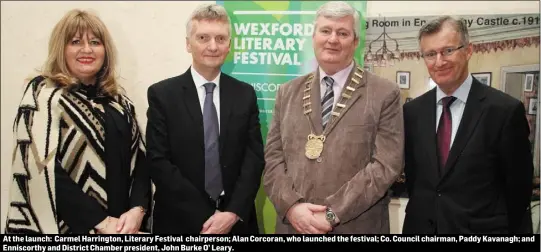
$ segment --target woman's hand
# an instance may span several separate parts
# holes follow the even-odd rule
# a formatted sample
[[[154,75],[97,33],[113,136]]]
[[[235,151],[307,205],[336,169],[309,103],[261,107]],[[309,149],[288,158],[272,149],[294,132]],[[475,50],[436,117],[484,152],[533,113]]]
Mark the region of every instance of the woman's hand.
[[[116,234],[118,233],[116,229],[118,221],[118,219],[114,217],[108,216],[108,217],[98,224],[95,228],[96,229],[98,234]]]
[[[137,234],[139,231],[145,213],[142,207],[134,207],[126,212],[120,216],[116,225],[116,231],[121,234]]]

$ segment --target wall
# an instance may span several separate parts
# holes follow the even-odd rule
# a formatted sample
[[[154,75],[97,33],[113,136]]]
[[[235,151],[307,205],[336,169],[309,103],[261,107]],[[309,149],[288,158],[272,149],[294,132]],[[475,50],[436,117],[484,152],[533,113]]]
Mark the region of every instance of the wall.
[[[12,134],[12,124],[21,95],[25,78],[29,77],[34,69],[40,68],[46,58],[48,38],[54,25],[67,10],[74,8],[91,8],[97,12],[111,31],[119,52],[119,71],[122,83],[136,104],[140,122],[144,130],[146,122],[145,112],[147,107],[146,90],[151,84],[165,78],[183,73],[190,64],[190,55],[186,52],[184,39],[186,18],[199,2],[162,1],[158,2],[142,1],[117,1],[105,2],[83,1],[79,2],[59,1],[1,1],[1,8],[1,86],[1,155],[1,215],[0,224],[3,231],[7,206],[9,182],[11,178],[10,173]],[[407,2],[401,1],[368,1],[367,16],[403,16],[459,14],[533,13],[539,11],[539,2],[533,1],[481,2],[445,1],[428,3],[424,1]],[[533,51],[524,55],[539,55],[539,51]],[[394,72],[384,75],[394,80]],[[412,83],[419,81],[418,77],[412,76]],[[417,96],[422,91],[416,91]]]
[[[501,80],[501,67],[522,65],[539,64],[539,47],[531,46],[533,47],[516,48],[512,50],[508,50],[486,53],[474,53],[469,62],[469,69],[471,73],[482,72],[492,72],[491,86],[500,90]],[[380,76],[396,81],[396,71],[410,71],[410,90],[401,90],[402,96],[403,103],[406,97],[410,97],[414,98],[428,91],[428,81],[429,75],[425,65],[423,59],[407,59],[402,61],[396,62],[394,66],[380,67],[373,67],[373,71]]]
[[[380,16],[411,16],[434,15],[466,15],[477,14],[524,13],[534,13],[539,12],[539,2],[531,1],[466,1],[392,1],[367,1],[367,15],[371,17]]]

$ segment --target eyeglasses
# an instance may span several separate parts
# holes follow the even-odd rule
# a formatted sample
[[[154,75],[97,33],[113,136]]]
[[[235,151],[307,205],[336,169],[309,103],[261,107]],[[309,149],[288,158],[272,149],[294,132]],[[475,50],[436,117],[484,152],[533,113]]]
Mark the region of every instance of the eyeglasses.
[[[463,45],[456,47],[449,47],[442,50],[438,52],[434,51],[430,51],[425,53],[422,53],[421,56],[422,57],[426,60],[431,61],[435,60],[438,54],[440,54],[445,57],[445,56],[449,56],[451,55],[458,50],[463,48],[465,46]]]

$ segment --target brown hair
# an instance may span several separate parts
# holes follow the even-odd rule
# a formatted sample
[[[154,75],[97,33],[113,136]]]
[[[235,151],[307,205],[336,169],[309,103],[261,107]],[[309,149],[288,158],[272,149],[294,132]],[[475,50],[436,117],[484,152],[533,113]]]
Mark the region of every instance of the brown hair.
[[[461,38],[461,42],[466,46],[469,42],[469,36],[467,27],[465,21],[461,18],[457,19],[446,15],[447,16],[442,16],[430,21],[421,27],[419,31],[418,38],[419,43],[424,35],[431,35],[439,32],[445,24],[451,24],[456,31],[460,34]]]
[[[68,88],[78,84],[79,80],[70,73],[68,69],[65,57],[65,50],[66,46],[78,32],[90,31],[98,38],[102,41],[105,49],[105,57],[103,65],[96,77],[99,82],[100,88],[105,95],[115,97],[119,92],[119,85],[116,79],[115,73],[116,55],[116,50],[111,37],[106,27],[99,17],[86,11],[75,9],[66,13],[62,19],[55,26],[50,37],[48,51],[48,56],[42,74],[49,78],[62,87]]]

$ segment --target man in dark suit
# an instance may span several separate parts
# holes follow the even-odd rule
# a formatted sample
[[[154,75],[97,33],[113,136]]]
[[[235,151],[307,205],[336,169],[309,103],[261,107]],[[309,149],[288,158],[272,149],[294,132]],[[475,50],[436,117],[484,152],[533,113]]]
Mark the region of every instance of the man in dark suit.
[[[533,161],[528,138],[529,130],[523,104],[505,93],[480,83],[468,72],[468,62],[472,54],[472,46],[469,42],[467,27],[462,21],[445,16],[424,25],[419,32],[419,39],[421,52],[431,78],[438,86],[404,105],[405,135],[405,174],[409,197],[403,229],[403,233],[439,234],[454,233],[531,233],[532,224],[527,222],[532,191]]]
[[[192,54],[193,62],[191,67],[182,75],[166,79],[152,85],[148,90],[148,120],[147,131],[148,155],[151,161],[151,176],[156,187],[153,221],[153,233],[193,234],[197,233],[210,234],[249,234],[258,233],[257,221],[254,201],[258,190],[264,165],[263,148],[256,94],[253,87],[221,72],[220,68],[229,52],[230,38],[230,21],[224,8],[215,4],[205,4],[195,10],[188,22],[186,43],[188,52]]]

